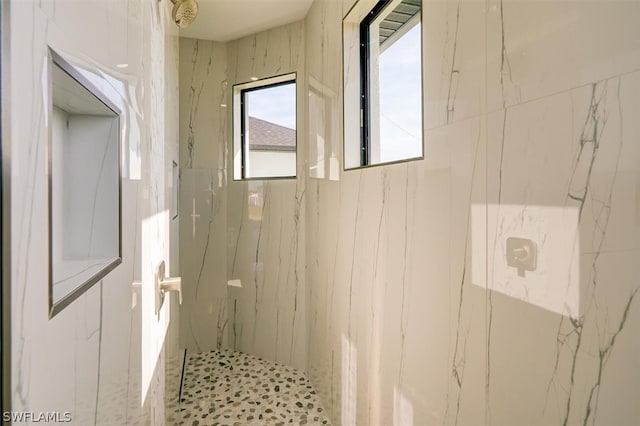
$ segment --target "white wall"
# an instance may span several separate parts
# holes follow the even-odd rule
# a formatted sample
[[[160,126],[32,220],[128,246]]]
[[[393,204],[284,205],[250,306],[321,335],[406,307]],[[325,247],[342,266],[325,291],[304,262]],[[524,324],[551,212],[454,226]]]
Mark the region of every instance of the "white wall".
[[[249,158],[250,170],[252,176],[296,176],[296,152],[284,151],[249,151]]]
[[[170,3],[152,0],[83,2],[54,0],[11,2],[10,54],[12,185],[11,297],[12,407],[13,411],[69,411],[75,424],[163,424],[170,411],[164,407],[176,401],[181,359],[177,344],[177,303],[172,296],[158,317],[153,314],[153,266],[177,251],[176,229],[169,222],[171,163],[177,156],[178,43],[176,27],[170,22]],[[49,98],[47,64],[47,46],[51,47],[72,63],[85,71],[87,77],[122,110],[122,175],[123,263],[53,318],[48,319],[47,137],[52,120],[47,115]],[[169,272],[177,274],[177,264],[168,264]],[[128,68],[117,68],[116,64],[128,64]]]

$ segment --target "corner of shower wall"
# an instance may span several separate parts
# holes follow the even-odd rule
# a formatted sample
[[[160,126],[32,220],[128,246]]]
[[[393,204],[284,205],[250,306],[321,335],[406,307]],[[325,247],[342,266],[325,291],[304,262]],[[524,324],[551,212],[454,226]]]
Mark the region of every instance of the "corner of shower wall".
[[[229,85],[295,72],[297,81],[297,117],[296,124],[297,146],[297,175],[296,179],[236,181],[230,180],[228,190],[228,278],[242,282],[242,289],[234,289],[230,302],[229,343],[233,349],[306,370],[307,362],[305,248],[306,197],[305,180],[306,171],[304,162],[306,149],[305,92],[306,85],[304,39],[304,22],[296,22],[235,40],[228,43]],[[231,126],[231,113],[227,123]]]
[[[181,325],[182,340],[189,351],[206,351],[222,348],[229,348],[299,368],[306,368],[305,259],[305,120],[304,23],[298,22],[225,43],[182,38],[180,42],[180,165],[181,267],[185,297]],[[297,131],[298,151],[297,179],[233,181],[230,159],[232,107],[231,90],[234,84],[296,71],[298,87],[297,99],[298,107]],[[232,281],[242,287],[227,286]]]
[[[180,38],[180,97],[179,108],[180,124],[179,169],[180,267],[183,283],[183,304],[181,310],[181,321],[180,336],[182,345],[190,352],[204,352],[227,347],[226,338],[228,331],[227,275],[227,199],[228,195],[227,144],[228,139],[227,126],[228,103],[227,50],[226,44],[212,41]]]

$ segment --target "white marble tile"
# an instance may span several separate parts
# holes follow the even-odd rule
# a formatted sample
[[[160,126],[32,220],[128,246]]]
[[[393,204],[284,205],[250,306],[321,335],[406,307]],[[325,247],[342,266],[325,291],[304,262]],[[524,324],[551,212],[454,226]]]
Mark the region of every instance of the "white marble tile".
[[[308,137],[307,141],[308,159],[308,177],[318,179],[339,180],[341,172],[341,151],[339,129],[338,94],[312,76],[309,76],[308,103]]]
[[[306,253],[310,376],[335,424],[557,424],[632,424],[638,420],[631,384],[637,373],[637,345],[632,337],[639,325],[636,292],[638,287],[636,266],[638,221],[638,127],[630,115],[637,111],[637,30],[632,24],[636,4],[504,2],[505,57],[502,54],[500,3],[444,2],[425,2],[425,124],[425,161],[343,173],[338,183],[308,178]],[[308,51],[322,51],[328,62],[343,56],[335,36],[343,25],[334,1],[315,1],[306,20]],[[538,241],[538,268],[522,277],[506,263],[504,243],[510,235]],[[331,89],[340,75],[332,72],[321,58],[309,56],[306,71]],[[454,109],[447,100],[450,87],[455,94]],[[342,14],[355,2],[343,1]]]
[[[305,289],[304,251],[305,215],[305,124],[306,80],[304,72],[304,25],[299,22],[223,44],[200,40],[183,39],[180,44],[181,93],[180,98],[180,140],[181,189],[180,199],[181,271],[185,288],[185,308],[182,312],[181,340],[190,350],[205,351],[228,347],[299,367],[306,366]],[[298,180],[237,182],[232,181],[229,154],[231,114],[231,86],[257,78],[264,78],[297,72],[298,132]],[[242,287],[227,291],[227,280],[240,280]]]
[[[297,180],[268,181],[229,181],[227,210],[228,228],[228,279],[240,279],[243,287],[238,293],[235,318],[239,323],[229,323],[230,329],[235,330],[229,341],[238,342],[234,349],[258,355],[267,359],[301,368],[306,368],[305,283],[305,206],[306,202],[305,179],[307,168],[305,163],[306,147],[306,83],[304,63],[304,24],[298,22],[227,43],[230,85],[249,81],[251,77],[264,78],[293,72],[297,72],[297,176]],[[258,201],[251,205],[250,196]]]
[[[229,209],[228,218],[230,223],[229,244],[230,279],[239,279],[243,287],[239,289],[233,315],[230,319],[230,341],[239,342],[235,349],[294,366],[305,366],[305,319],[304,266],[303,194],[296,181],[253,181],[234,183],[229,192]],[[249,203],[251,196],[259,201],[253,204]],[[246,192],[240,192],[244,186]]]
[[[224,341],[227,324],[226,289],[226,258],[227,172],[226,168],[228,107],[227,56],[225,44],[201,40],[180,39],[180,195],[179,199],[180,233],[180,268],[183,279],[184,297],[184,307],[181,311],[180,341],[188,350],[203,351],[220,348]]]
[[[305,66],[308,71],[308,86],[309,98],[307,107],[308,121],[307,159],[309,167],[309,177],[321,179],[339,180],[343,169],[342,123],[343,107],[340,94],[343,92],[341,65],[341,57],[328,53],[342,50],[342,31],[328,31],[326,26],[342,18],[342,10],[340,2],[314,2],[305,21],[305,51],[315,53],[305,55]]]
[[[640,17],[640,6],[636,1],[546,2],[496,1],[487,2],[486,26],[487,104],[490,111],[560,92],[640,69],[637,22]]]
[[[423,35],[423,89],[424,127],[428,129],[477,116],[485,111],[485,57],[486,39],[482,36],[486,29],[485,15],[486,11],[486,3],[466,0],[460,1],[423,1],[422,21]]]
[[[40,2],[28,1],[11,3],[11,59],[12,223],[12,409],[16,411],[70,411],[74,424],[162,424],[165,404],[165,377],[174,382],[180,368],[164,368],[165,359],[174,357],[177,350],[176,342],[164,345],[164,332],[169,320],[168,302],[159,327],[153,315],[143,315],[142,308],[150,298],[149,265],[177,250],[177,238],[170,234],[168,221],[162,212],[170,205],[165,197],[165,169],[177,155],[177,118],[173,99],[177,99],[177,43],[177,29],[171,25],[168,8],[154,1],[138,2],[115,1],[86,4],[52,0]],[[47,184],[46,156],[47,127],[46,54],[48,45],[89,70],[93,82],[123,109],[122,251],[123,263],[52,319],[48,319]],[[143,348],[152,347],[157,351],[152,357],[143,355]],[[150,377],[143,380],[144,370],[151,371]],[[151,233],[155,249],[151,250],[149,239]],[[116,68],[116,64],[128,64],[127,68]]]
[[[182,317],[180,333],[181,340],[187,349],[197,351],[221,347],[228,324],[227,313],[226,262],[226,201],[225,190],[216,185],[216,175],[212,169],[182,168],[180,181],[181,201],[180,209],[181,223],[181,273],[183,280],[183,292],[184,308],[181,312]]]
[[[459,371],[465,368],[465,353],[469,332],[467,304],[458,321],[463,320],[460,349],[440,345],[438,349],[430,347],[429,341],[448,341],[449,329],[436,327],[451,316],[449,305],[437,301],[459,297],[464,265],[465,241],[470,238],[468,226],[474,165],[483,161],[482,129],[480,120],[472,120],[459,127],[447,127],[427,133],[429,156],[425,162],[345,173],[339,189],[330,183],[317,182],[316,197],[310,198],[308,229],[313,230],[308,242],[310,308],[314,313],[310,318],[310,369],[313,380],[322,383],[323,397],[334,418],[348,421],[354,413],[345,409],[351,393],[349,380],[345,383],[345,371],[355,370],[358,411],[357,422],[387,424],[403,413],[393,412],[409,406],[414,418],[424,419],[427,412],[439,412],[441,417],[447,410],[448,372],[452,370],[447,357],[447,350],[455,350]],[[474,374],[467,371],[465,387],[475,386],[480,393],[483,387],[482,362],[474,381],[468,378]],[[465,295],[483,306],[482,293],[469,287],[470,273],[466,278]],[[482,327],[476,326],[472,345],[483,347]],[[450,270],[449,259],[454,251],[462,262],[459,269]],[[452,186],[460,189],[454,206],[450,200]],[[435,284],[443,280],[456,287],[455,291]],[[450,416],[454,417],[456,400],[451,388],[452,404]],[[315,233],[315,229],[335,229],[333,233]],[[456,245],[451,241],[448,232],[458,236]],[[326,378],[326,371],[334,371],[332,379]],[[431,362],[425,364],[423,357],[431,355]],[[457,226],[450,223],[455,217]]]
[[[580,424],[584,423],[625,424],[632,423],[637,415],[633,396],[624,391],[639,376],[634,366],[638,351],[633,336],[639,319],[635,295],[638,269],[632,260],[638,252],[604,253],[600,256],[586,255],[581,259],[581,279],[588,282],[597,275],[600,286],[588,297],[590,301],[585,314],[575,320],[561,318],[535,306],[497,294],[493,298],[492,347],[489,410],[492,421],[499,424],[517,418],[526,423],[557,423]],[[596,261],[597,274],[591,269]]]
[[[225,160],[228,113],[230,106],[226,106],[229,94],[227,78],[227,51],[226,44],[207,41],[182,38],[180,42],[180,92],[181,96],[180,109],[181,116],[180,125],[181,142],[180,146],[181,168],[211,168],[221,172],[225,171]],[[215,186],[222,186],[225,182],[221,181]]]
[[[297,78],[302,78],[304,67],[304,37],[305,33],[303,21],[301,21],[249,36],[227,43],[229,67],[229,79],[233,85],[250,81],[252,77],[261,79],[297,71],[301,75]]]
[[[632,370],[629,360],[638,356],[636,349],[626,341],[638,324],[634,310],[638,275],[635,263],[623,261],[638,252],[634,236],[638,233],[632,187],[638,167],[637,144],[628,140],[639,134],[636,122],[625,120],[627,110],[635,108],[636,101],[622,95],[624,86],[633,92],[639,73],[631,73],[519,105],[490,115],[488,132],[491,143],[488,167],[488,287],[510,297],[490,292],[488,311],[491,319],[487,344],[491,355],[488,361],[489,396],[488,417],[499,424],[516,417],[527,423],[560,422],[570,424],[597,422],[625,424],[635,418],[634,404],[626,389],[625,380],[613,379],[610,390],[618,394],[615,402],[608,400],[616,409],[606,408],[604,418],[599,415],[601,384],[608,381],[610,356],[618,351],[622,363]],[[531,237],[539,249],[537,269],[520,276],[505,265],[504,241],[511,236]]]

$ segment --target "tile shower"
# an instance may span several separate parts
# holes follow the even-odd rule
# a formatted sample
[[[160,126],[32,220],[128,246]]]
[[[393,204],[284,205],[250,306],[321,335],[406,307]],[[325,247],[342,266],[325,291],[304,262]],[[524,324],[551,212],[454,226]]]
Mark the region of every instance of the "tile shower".
[[[640,160],[640,2],[634,1],[601,2],[423,1],[424,160],[343,172],[343,54],[356,54],[342,41],[342,20],[355,0],[315,0],[304,20],[224,43],[181,38],[157,0],[105,2],[98,11],[74,1],[16,2],[11,14],[24,25],[12,27],[12,138],[14,146],[13,253],[13,398],[15,410],[71,409],[76,424],[267,424],[400,425],[634,425],[640,422],[636,388],[640,380]],[[47,304],[39,285],[47,279],[28,265],[46,258],[46,248],[32,236],[46,234],[45,176],[41,148],[46,125],[42,112],[42,55],[49,44],[64,52],[77,52],[98,76],[118,76],[104,84],[119,93],[128,125],[123,190],[123,265],[50,322],[38,307]],[[298,178],[289,180],[233,181],[230,156],[231,89],[234,84],[291,72],[298,75]],[[164,316],[149,329],[146,287],[151,261],[164,255],[183,278],[183,305],[171,298],[171,322]],[[180,165],[178,219],[172,220],[171,162]],[[514,268],[510,255],[524,247],[536,250],[536,264]],[[181,399],[177,400],[182,360],[180,348],[187,348]]]
[[[342,157],[342,19],[354,1],[315,0],[305,20],[228,43],[180,39],[181,159],[184,176],[200,175],[200,197],[190,182],[182,189],[181,215],[190,215],[194,203],[204,203],[199,220],[181,222],[181,261],[192,265],[194,286],[181,320],[183,345],[196,352],[230,348],[307,370],[324,407],[335,425],[510,424],[632,424],[640,419],[632,389],[640,377],[638,328],[640,324],[640,270],[634,260],[640,253],[640,127],[632,117],[640,110],[640,49],[636,43],[640,8],[636,2],[544,3],[441,1],[423,3],[425,161],[330,174],[328,164]],[[236,83],[293,71],[306,77],[306,89],[300,94],[298,179],[290,181],[232,182],[227,157],[231,115],[221,105],[230,104],[230,87]],[[507,263],[507,248],[515,241],[530,241],[537,248],[537,265],[534,271],[518,270]],[[240,280],[242,288],[226,286],[230,279]],[[257,209],[249,206],[249,198],[260,200]]]

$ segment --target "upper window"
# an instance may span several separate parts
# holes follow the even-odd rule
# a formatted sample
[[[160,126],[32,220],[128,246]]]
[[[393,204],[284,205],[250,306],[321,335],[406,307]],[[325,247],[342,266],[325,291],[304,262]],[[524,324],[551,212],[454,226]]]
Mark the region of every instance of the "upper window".
[[[260,80],[234,85],[234,179],[295,178],[296,171],[296,73]]]
[[[345,101],[345,169],[423,158],[422,119],[422,93],[421,0],[385,0],[374,2],[361,0],[345,19],[345,98],[356,96],[360,100],[357,106],[352,102],[349,110],[349,102]],[[354,122],[359,124],[359,137],[347,129]],[[356,85],[356,74],[346,69],[352,69],[353,64],[359,71]],[[351,64],[354,56],[359,58],[359,63]],[[352,46],[358,46],[359,52],[354,52]]]

